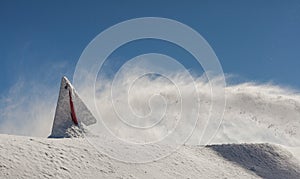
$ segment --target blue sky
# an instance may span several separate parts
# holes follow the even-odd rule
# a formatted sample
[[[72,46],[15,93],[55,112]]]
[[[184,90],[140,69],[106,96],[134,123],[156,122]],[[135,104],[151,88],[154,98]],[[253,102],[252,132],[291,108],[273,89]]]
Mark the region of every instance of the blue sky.
[[[133,18],[153,16],[173,19],[188,25],[199,32],[211,45],[218,57],[226,74],[233,74],[243,81],[266,82],[272,82],[279,85],[292,87],[299,91],[300,87],[300,69],[300,1],[295,0],[285,1],[269,0],[263,1],[257,0],[241,1],[235,0],[221,1],[140,1],[136,0],[122,1],[50,1],[9,1],[1,0],[0,5],[0,39],[0,94],[3,98],[18,80],[33,81],[46,85],[57,87],[62,75],[66,75],[71,79],[78,59],[83,50],[94,37],[107,28],[117,23]],[[112,55],[114,60],[108,66],[108,70],[118,67],[127,59],[136,55],[149,52],[158,52],[168,54],[173,54],[180,59],[183,64],[196,71],[199,69],[192,57],[176,47],[166,43],[148,40],[132,43]]]

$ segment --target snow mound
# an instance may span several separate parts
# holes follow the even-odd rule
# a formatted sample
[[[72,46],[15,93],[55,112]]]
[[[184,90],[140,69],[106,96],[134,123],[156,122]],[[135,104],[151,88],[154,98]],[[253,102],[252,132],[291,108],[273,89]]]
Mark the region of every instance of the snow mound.
[[[223,145],[216,145],[204,147],[196,146],[183,146],[177,151],[171,155],[160,160],[151,162],[144,164],[131,164],[117,161],[101,153],[94,148],[83,138],[48,139],[5,135],[0,135],[0,178],[86,178],[270,178],[274,179],[281,178],[300,178],[300,169],[299,162],[294,159],[291,153],[279,146],[268,144],[245,144]],[[152,152],[151,147],[148,152]],[[161,150],[165,150],[162,146]]]
[[[214,145],[209,147],[217,152],[224,158],[232,162],[233,162],[242,167],[252,171],[262,178],[270,179],[279,178],[299,178],[300,174],[299,165],[292,155],[291,153],[287,152],[282,148],[278,146],[266,144],[242,144],[238,145],[238,144],[233,145],[228,144],[224,145]]]

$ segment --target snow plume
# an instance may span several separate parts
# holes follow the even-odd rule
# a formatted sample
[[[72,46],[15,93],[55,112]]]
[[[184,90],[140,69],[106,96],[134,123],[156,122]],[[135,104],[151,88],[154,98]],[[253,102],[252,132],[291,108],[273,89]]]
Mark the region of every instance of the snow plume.
[[[290,146],[300,146],[300,95],[288,89],[285,89],[281,87],[268,84],[261,85],[250,83],[246,83],[237,85],[226,87],[227,101],[226,109],[224,119],[218,134],[214,140],[214,141],[219,143],[238,142],[270,142]]]
[[[54,87],[50,88],[47,87],[41,83],[33,82],[29,82],[24,80],[20,80],[12,86],[8,93],[5,97],[0,98],[0,133],[20,135],[34,136],[45,137],[49,135],[53,119],[57,97],[57,91]]]
[[[181,84],[183,93],[180,94],[177,88],[171,81],[160,76],[152,75],[146,75],[137,79],[133,72],[122,76],[119,80],[113,83],[107,79],[100,79],[96,84],[96,104],[98,111],[92,110],[97,119],[102,121],[114,136],[130,142],[155,142],[173,135],[173,139],[181,139],[181,132],[190,132],[195,129],[188,143],[193,144],[199,144],[199,138],[203,133],[206,119],[209,115],[210,106],[212,102],[210,85],[204,76],[195,79],[194,84],[190,83],[186,76],[178,74],[173,75],[177,82]],[[232,143],[255,142],[267,142],[276,143],[288,146],[300,146],[300,95],[288,89],[268,84],[243,83],[226,87],[226,106],[222,123],[217,134],[210,143]],[[0,132],[4,133],[45,137],[49,135],[52,125],[58,92],[58,85],[50,88],[38,83],[28,83],[24,81],[20,81],[11,88],[6,98],[1,98],[0,105]],[[198,97],[200,98],[195,101],[199,102],[198,120],[196,125],[194,119],[197,111],[193,103],[187,102],[195,100],[195,94],[193,90],[195,84]],[[88,105],[95,104],[93,95],[81,94]],[[212,125],[208,130],[218,129],[219,123],[211,120]],[[185,102],[181,101],[180,95],[184,95]],[[176,132],[172,129],[179,126],[180,130]],[[181,112],[190,109],[190,114]],[[149,132],[143,132],[143,130],[151,128]],[[128,86],[131,86],[130,91],[126,90]],[[112,104],[111,95],[114,99]],[[184,123],[180,123],[183,118]]]
[[[45,59],[38,59],[38,68],[34,68],[29,62],[36,57],[32,56],[27,56],[22,60],[22,64],[18,70],[14,72],[8,80],[17,79],[8,90],[8,91],[0,95],[0,133],[31,136],[45,137],[49,136],[51,130],[58,96],[60,81],[62,76],[68,74],[72,74],[69,67],[73,65],[64,60],[48,55]]]
[[[188,144],[206,144],[205,141],[211,144],[224,143],[267,142],[281,144],[287,146],[300,146],[300,95],[290,89],[270,84],[265,84],[245,83],[227,86],[225,89],[226,95],[226,105],[222,122],[220,126],[219,119],[210,119],[208,128],[204,132],[207,120],[210,116],[212,100],[210,84],[204,76],[195,79],[194,84],[189,83],[186,76],[178,74],[174,75],[174,79],[182,86],[182,91],[178,92],[175,85],[169,80],[161,76],[147,75],[137,78],[136,79],[135,72],[128,74],[122,74],[118,82],[112,82],[108,80],[100,80],[96,87],[96,104],[98,111],[92,110],[98,120],[102,120],[106,128],[102,128],[96,133],[101,133],[108,128],[110,133],[115,137],[124,141],[136,143],[154,143],[170,137],[169,140],[183,140],[189,137]],[[193,89],[195,84],[199,99],[196,100],[199,104],[199,108],[196,110],[195,104],[188,101],[195,101],[195,96]],[[222,101],[215,95],[214,101],[216,105],[221,105]],[[209,140],[213,133],[219,126],[218,133],[214,136],[213,140]],[[197,114],[197,110],[199,113],[196,125],[194,118]],[[91,101],[89,104],[94,104],[93,99],[87,98],[83,98]],[[186,136],[190,131],[194,131],[191,136]],[[185,102],[181,101],[182,96],[184,96]],[[207,137],[205,133],[210,133]],[[187,113],[182,111],[190,111]],[[173,130],[177,128],[180,130]]]

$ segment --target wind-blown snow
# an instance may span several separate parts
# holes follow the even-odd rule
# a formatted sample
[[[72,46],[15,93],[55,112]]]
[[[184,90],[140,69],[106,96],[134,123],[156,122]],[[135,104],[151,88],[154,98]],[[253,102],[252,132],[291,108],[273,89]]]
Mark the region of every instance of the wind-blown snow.
[[[300,95],[286,88],[267,84],[244,83],[242,84],[232,85],[225,88],[226,96],[226,107],[224,113],[224,117],[218,133],[210,143],[218,144],[223,143],[262,142],[275,143],[293,147],[300,146]],[[174,125],[174,122],[179,118],[180,109],[179,111],[180,96],[172,84],[166,80],[159,78],[144,77],[142,80],[136,81],[127,97],[126,86],[130,85],[135,78],[134,74],[126,74],[120,83],[116,83],[113,89],[115,95],[113,107],[111,100],[111,87],[109,82],[100,84],[96,95],[96,103],[101,114],[101,118],[115,135],[126,140],[147,141],[152,141],[158,139],[167,134]],[[137,136],[135,131],[132,131],[119,120],[120,116],[124,119],[129,119],[138,121],[139,117],[133,118],[133,114],[159,116],[163,108],[162,101],[158,98],[153,98],[153,94],[159,94],[166,102],[167,106],[164,121],[156,126],[156,129],[147,134]],[[210,85],[203,77],[196,79],[195,83],[198,90],[200,108],[199,121],[202,125],[208,117],[211,103]],[[191,90],[193,84],[185,83],[185,76],[176,75],[180,82],[181,80],[183,87],[188,90],[182,91],[187,99],[195,97]],[[198,125],[188,143],[191,144],[199,144],[199,136],[201,136],[203,129]],[[149,120],[142,121],[138,124],[148,125],[156,122],[157,118],[149,116]],[[212,119],[208,130],[214,130],[220,125]],[[187,130],[194,124],[192,120],[185,123]],[[216,104],[220,104],[223,102],[215,95]],[[184,108],[193,108],[192,104],[185,103]],[[189,114],[183,114],[181,118],[190,118]],[[83,98],[88,102],[93,99],[87,97]],[[116,107],[121,113],[115,114]],[[99,118],[97,111],[92,112]],[[132,110],[127,110],[129,105]]]
[[[112,159],[113,154],[122,155],[127,159],[139,160],[139,155],[129,155],[127,146],[112,142],[106,137],[104,132],[96,136],[105,146],[102,153],[94,148],[84,139],[51,139],[0,135],[0,178],[7,178],[221,178],[300,178],[299,157],[300,135],[299,131],[300,127],[299,121],[300,113],[300,95],[283,88],[271,85],[260,85],[249,83],[232,85],[225,88],[227,100],[223,121],[217,134],[210,143],[220,145],[198,146],[202,131],[196,125],[196,129],[187,143],[170,155],[159,160],[142,164],[130,164]],[[161,113],[166,104],[165,121],[157,124],[156,130],[140,135],[123,126],[118,123],[118,116],[115,112],[110,99],[111,91],[109,82],[101,83],[97,86],[96,95],[96,104],[101,110],[101,118],[116,136],[129,141],[138,141],[142,139],[146,142],[159,139],[170,131],[178,117],[180,97],[172,83],[159,77],[150,77],[146,76],[141,80],[137,80],[132,88],[128,98],[125,94],[124,87],[128,86],[135,76],[128,74],[114,87],[115,102],[119,103],[117,106],[122,118],[139,125],[151,125]],[[53,109],[39,111],[38,105],[43,107],[50,102],[42,99],[49,97],[45,96],[31,101],[23,99],[15,104],[8,100],[4,100],[9,105],[1,109],[1,132],[32,135],[30,129],[41,123],[50,123],[45,129],[41,124],[39,131],[43,129],[50,131],[52,121],[44,121],[40,116],[52,115]],[[200,105],[199,121],[203,124],[202,120],[208,117],[211,102],[210,85],[204,78],[199,78],[195,82]],[[156,145],[150,143],[148,148],[143,153],[149,156],[164,156],[164,152],[173,147],[172,145]],[[192,99],[194,95],[191,89],[190,83],[185,83],[185,77],[179,75],[175,76],[185,90],[183,95],[188,99]],[[132,112],[138,116],[150,116],[147,121],[135,121],[139,118],[132,118]],[[257,144],[233,144],[223,145],[226,143],[246,143],[268,142],[283,145]],[[181,129],[189,129],[195,124],[187,119]],[[220,124],[212,120],[208,129],[216,129]],[[13,124],[10,119],[16,121],[18,125],[16,129],[21,129],[12,132]],[[83,94],[85,102],[94,102],[92,98]],[[31,122],[27,125],[23,125],[19,120],[23,119]],[[216,94],[215,101],[217,105],[222,103]],[[185,103],[185,108],[191,108],[193,104]],[[180,116],[189,119],[191,113]],[[97,111],[92,111],[95,116],[99,117]],[[26,100],[26,108],[21,107]],[[8,122],[11,128],[5,129]],[[32,112],[27,108],[32,107]],[[131,109],[127,110],[129,104]],[[26,115],[27,110],[30,115]]]
[[[268,84],[262,84],[244,83],[226,87],[226,91],[227,103],[223,122],[217,135],[211,143],[230,143],[253,142],[269,142],[281,144],[287,146],[300,146],[300,121],[300,95],[285,88]],[[50,132],[54,114],[57,97],[58,89],[49,88],[43,87],[41,83],[37,85],[23,83],[14,87],[6,98],[1,98],[0,121],[0,132],[4,133],[35,136],[42,136],[47,137]],[[172,84],[165,80],[144,78],[135,84],[133,90],[130,94],[130,103],[135,113],[142,115],[147,114],[151,111],[154,115],[159,115],[161,111],[157,110],[161,103],[160,99],[154,97],[149,106],[148,101],[150,96],[159,89],[171,105],[167,113],[169,121],[173,121],[178,113],[177,109],[176,102],[178,96]],[[128,139],[135,135],[130,130],[124,129],[114,120],[119,120],[112,110],[109,97],[111,93],[109,81],[104,80],[98,82],[96,93],[96,104],[101,110],[102,119],[110,125],[115,133]],[[210,87],[208,82],[203,78],[199,78],[195,81],[200,99],[201,108],[200,119],[206,119],[210,101]],[[157,128],[156,133],[151,133],[152,139],[156,139],[163,135],[167,134],[168,130],[172,127],[172,123],[165,122],[167,128]],[[199,142],[197,137],[201,134],[202,130],[195,131],[195,135],[191,137],[190,144],[198,144]],[[117,88],[115,88],[115,94],[121,98],[124,93],[122,84],[117,84]],[[123,85],[126,85],[135,78],[134,73],[124,76]],[[81,94],[89,105],[94,103],[92,95]],[[185,78],[184,76],[177,75],[178,79],[184,84]],[[219,125],[217,123],[211,126],[213,129]],[[95,116],[98,117],[97,111],[92,111]],[[188,90],[190,84],[186,84]],[[186,123],[187,126],[192,124]],[[145,138],[148,136],[141,136]]]

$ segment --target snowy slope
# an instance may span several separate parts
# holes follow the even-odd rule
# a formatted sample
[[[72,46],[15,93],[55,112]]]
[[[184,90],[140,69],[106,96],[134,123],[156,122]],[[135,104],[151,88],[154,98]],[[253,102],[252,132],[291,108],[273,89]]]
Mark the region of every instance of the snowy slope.
[[[271,178],[300,178],[300,169],[299,162],[295,160],[291,153],[278,146],[266,144],[215,145],[202,148],[198,146],[184,146],[176,152],[169,156],[160,160],[144,164],[130,164],[114,160],[94,149],[85,139],[79,138],[51,139],[38,138],[7,135],[0,135],[0,178]],[[151,150],[147,152],[151,153]]]

